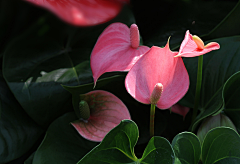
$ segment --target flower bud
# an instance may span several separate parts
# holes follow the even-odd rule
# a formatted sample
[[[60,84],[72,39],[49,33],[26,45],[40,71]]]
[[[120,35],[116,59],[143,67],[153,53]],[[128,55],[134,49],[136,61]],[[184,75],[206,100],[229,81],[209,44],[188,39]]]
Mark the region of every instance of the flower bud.
[[[157,83],[154,88],[150,97],[150,103],[156,105],[160,98],[163,90],[163,85],[161,83]]]
[[[197,135],[199,139],[201,144],[202,144],[205,137],[209,130],[213,129],[214,128],[223,126],[225,127],[229,127],[235,130],[236,131],[237,131],[236,128],[230,119],[226,116],[222,114],[217,114],[219,115],[208,117],[210,118],[205,119],[198,130]]]
[[[79,111],[75,111],[77,115],[80,120],[84,120],[85,121],[89,119],[90,115],[90,110],[89,106],[87,102],[83,100],[82,99],[79,103]]]
[[[135,49],[139,47],[139,44],[140,40],[138,26],[136,24],[132,24],[130,28],[130,40],[132,48],[136,48]]]
[[[204,48],[204,43],[198,36],[194,35],[193,34],[192,38],[197,45],[198,47],[198,49],[203,50]]]

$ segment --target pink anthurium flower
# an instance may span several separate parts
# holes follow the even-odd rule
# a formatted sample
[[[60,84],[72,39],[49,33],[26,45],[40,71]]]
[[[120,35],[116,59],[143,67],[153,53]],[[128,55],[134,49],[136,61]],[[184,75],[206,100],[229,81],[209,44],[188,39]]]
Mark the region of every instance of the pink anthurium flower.
[[[169,44],[168,42],[164,48],[155,47],[155,45],[141,57],[135,64],[131,69],[127,75],[125,81],[125,86],[130,95],[138,101],[145,104],[156,104],[157,107],[161,109],[168,109],[180,100],[184,96],[187,91],[189,87],[189,77],[187,71],[183,62],[182,58],[176,58],[173,56],[177,55],[177,52],[172,52],[169,48]],[[161,92],[161,94],[157,94],[157,91]],[[159,95],[161,96],[159,100]]]
[[[92,52],[90,60],[91,64],[91,68],[93,73],[94,83],[96,84],[97,79],[105,72],[120,71],[129,71],[130,69],[136,62],[145,52],[149,50],[149,47],[145,46],[139,46],[140,39],[139,34],[138,28],[136,24],[132,24],[130,28],[126,25],[121,23],[113,23],[105,29],[98,39],[98,40]]]
[[[204,45],[204,43],[199,37],[195,35],[193,36],[187,31],[185,35],[185,37],[180,47],[179,52],[175,57],[193,57],[202,55],[207,53],[213,50],[216,50],[220,48],[220,46],[219,44],[215,42],[211,42],[206,45]]]
[[[65,21],[71,24],[79,26],[90,26],[100,24],[108,21],[115,17],[120,11],[122,7],[125,3],[129,3],[129,0],[25,0],[39,6],[43,7],[51,11],[59,17]]]
[[[75,121],[71,123],[81,136],[87,139],[92,141],[101,142],[102,140],[109,131],[119,124],[122,120],[127,119],[131,119],[129,112],[127,108],[121,100],[114,95],[106,91],[98,90],[94,91],[92,91],[88,93],[81,95],[80,96],[81,101],[79,105],[80,105],[80,119]]]
[[[171,112],[178,114],[183,116],[184,119],[186,115],[189,111],[191,109],[188,107],[183,106],[177,103],[178,104],[174,104],[171,108]]]

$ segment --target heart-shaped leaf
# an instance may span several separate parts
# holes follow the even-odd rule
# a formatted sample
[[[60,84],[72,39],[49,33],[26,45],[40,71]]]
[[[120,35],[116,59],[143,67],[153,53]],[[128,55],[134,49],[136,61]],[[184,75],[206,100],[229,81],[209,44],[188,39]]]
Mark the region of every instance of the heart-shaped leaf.
[[[203,77],[201,95],[201,99],[199,104],[199,108],[201,112],[197,117],[194,126],[193,124],[193,129],[195,129],[197,125],[200,121],[208,116],[215,114],[223,110],[223,98],[222,96],[223,88],[226,82],[232,75],[240,70],[240,66],[238,61],[240,61],[240,54],[239,50],[240,42],[240,36],[236,36],[234,37],[222,38],[214,40],[216,42],[220,44],[221,48],[217,51],[213,51],[203,56]],[[184,62],[189,74],[190,80],[190,85],[189,89],[187,93],[180,103],[185,106],[193,108],[193,104],[195,95],[196,86],[197,62],[197,58],[184,58]]]
[[[231,161],[239,161],[240,157],[240,140],[239,136],[233,129],[225,127],[219,127],[209,131],[204,140],[202,147],[202,158],[203,164],[214,164],[220,162],[222,160],[226,161],[224,162]]]
[[[95,146],[98,145],[96,144],[98,143],[89,141],[80,136],[75,129],[71,126],[70,122],[71,122],[77,119],[76,115],[72,112],[64,115],[57,119],[50,125],[48,129],[45,137],[42,143],[39,147],[35,153],[32,164],[48,164],[52,163],[65,164],[76,164],[79,159],[80,158],[81,158]]]
[[[6,163],[20,157],[24,154],[29,151],[41,136],[43,134],[43,130],[32,120],[22,108],[13,95],[4,80],[1,74],[0,77],[0,109],[1,113],[0,124],[0,163]]]
[[[157,136],[152,138],[151,139],[148,144],[145,150],[141,159],[140,158],[140,163],[145,164],[145,163],[158,164],[162,163],[167,164],[174,164],[175,155],[173,150],[168,140],[162,137]]]
[[[166,164],[174,164],[174,153],[169,142],[165,139],[161,137],[153,137],[149,142],[145,150],[142,158],[138,159],[135,155],[133,149],[137,141],[138,137],[138,130],[137,126],[133,121],[129,120],[123,120],[122,122],[108,133],[100,144],[97,146],[83,158],[77,164],[94,163],[102,164],[109,163],[147,163],[151,163],[151,164],[164,162]]]
[[[183,132],[174,137],[174,138],[172,142],[172,146],[176,157],[175,164],[198,164],[200,158],[201,152],[201,147],[200,142],[198,138],[195,134],[188,132]]]

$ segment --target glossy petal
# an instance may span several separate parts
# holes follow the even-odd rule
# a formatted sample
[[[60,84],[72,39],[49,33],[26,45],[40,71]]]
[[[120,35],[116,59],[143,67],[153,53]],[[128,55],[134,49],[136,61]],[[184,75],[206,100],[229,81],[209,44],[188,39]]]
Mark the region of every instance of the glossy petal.
[[[39,6],[43,7],[49,10],[65,21],[71,24],[79,26],[90,26],[95,25],[106,22],[110,20],[116,16],[120,11],[122,7],[125,3],[129,3],[129,0],[25,0]]]
[[[91,60],[91,67],[95,84],[97,80],[103,73],[107,72],[118,71],[129,71],[130,69],[136,62],[145,52],[149,50],[149,48],[145,46],[139,46],[138,48],[134,48],[131,46],[130,35],[130,28],[124,24],[120,23],[113,23],[105,29],[98,39],[98,40],[92,52],[90,62]],[[135,41],[134,37],[131,39]]]
[[[119,98],[118,98],[114,95],[108,92],[104,91],[96,90],[80,96],[82,100],[84,100],[89,103],[90,111],[90,118],[86,121],[78,120],[73,122],[72,124],[81,136],[87,139],[92,141],[101,142],[102,140],[109,131],[119,124],[122,120],[127,119],[131,119],[130,116],[129,112],[127,108]]]
[[[220,48],[220,45],[218,43],[214,42],[212,42],[208,44],[203,48],[205,49],[199,49],[198,46],[193,39],[191,34],[190,34],[188,30],[185,35],[185,37],[180,47],[179,52],[176,56],[177,57],[193,57],[202,55],[207,53],[213,50],[216,50]]]
[[[189,85],[189,77],[187,71],[183,62],[182,58],[173,58],[178,52],[171,52],[168,43],[164,48],[160,48],[154,46],[139,59],[129,72],[125,80],[125,87],[132,97],[133,97],[138,101],[145,104],[150,104],[150,97],[153,91],[154,87],[157,83],[161,83],[163,86],[163,90],[160,99],[157,104],[157,107],[161,109],[165,109],[169,108],[180,100],[184,96],[188,89]]]
[[[188,107],[183,106],[179,104],[176,104],[171,107],[171,112],[176,113],[183,116],[184,119],[186,115],[189,111],[191,109]]]

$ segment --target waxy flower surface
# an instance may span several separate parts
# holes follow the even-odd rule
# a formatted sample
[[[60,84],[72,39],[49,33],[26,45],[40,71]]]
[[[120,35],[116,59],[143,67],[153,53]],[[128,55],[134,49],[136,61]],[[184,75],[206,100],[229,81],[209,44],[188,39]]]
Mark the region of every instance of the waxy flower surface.
[[[157,107],[161,109],[167,109],[176,103],[184,96],[187,91],[189,87],[189,77],[187,71],[183,62],[182,58],[173,57],[177,55],[177,52],[172,52],[169,48],[169,44],[168,42],[164,48],[155,47],[155,45],[141,57],[132,68],[127,75],[125,81],[125,86],[130,95],[138,101],[145,104],[151,104],[151,96],[155,86],[158,84],[162,88],[161,92],[161,96],[159,100],[156,104]]]
[[[82,101],[80,103],[80,108],[83,107],[85,108],[84,111],[80,111],[75,114],[81,118],[71,123],[81,136],[87,139],[92,141],[101,142],[102,140],[109,131],[119,124],[122,120],[127,119],[131,119],[129,112],[127,108],[121,100],[114,95],[106,91],[96,90],[79,96]],[[90,110],[90,117],[89,115],[89,111],[86,110]]]
[[[95,85],[97,80],[102,74],[106,72],[121,71],[129,71],[136,62],[145,52],[149,50],[149,47],[145,46],[139,46],[140,38],[138,28],[136,24],[132,24],[130,28],[126,25],[121,23],[113,23],[105,29],[98,39],[98,40],[92,52],[90,62],[91,60],[91,67]]]
[[[197,36],[192,36],[188,30],[185,35],[185,37],[180,47],[179,52],[175,57],[193,57],[202,55],[207,53],[213,50],[216,50],[220,48],[220,46],[219,44],[215,42],[211,42],[206,45],[204,45],[204,42]]]
[[[123,5],[130,2],[128,1],[130,0],[25,0],[39,6],[43,7],[51,11],[59,17],[65,21],[71,24],[79,26],[90,26],[100,24],[108,21],[115,17],[120,11]]]

